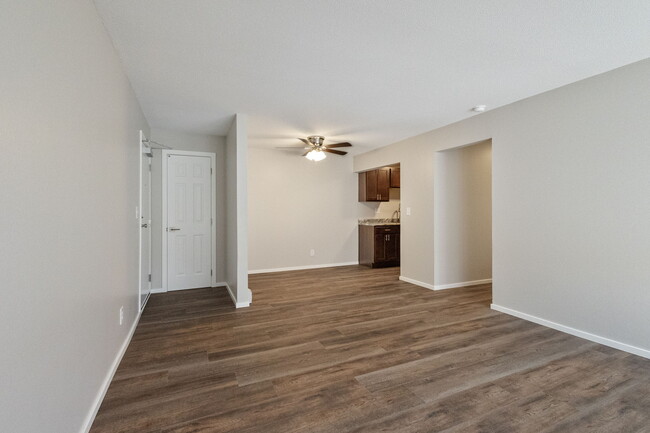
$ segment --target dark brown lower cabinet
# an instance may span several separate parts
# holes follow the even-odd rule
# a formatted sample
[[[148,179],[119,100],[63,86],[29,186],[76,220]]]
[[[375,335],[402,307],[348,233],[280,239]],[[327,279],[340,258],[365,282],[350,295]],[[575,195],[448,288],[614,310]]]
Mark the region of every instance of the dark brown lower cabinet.
[[[400,225],[378,225],[374,226],[368,225],[359,225],[359,264],[374,267],[384,267],[399,266],[400,262]]]

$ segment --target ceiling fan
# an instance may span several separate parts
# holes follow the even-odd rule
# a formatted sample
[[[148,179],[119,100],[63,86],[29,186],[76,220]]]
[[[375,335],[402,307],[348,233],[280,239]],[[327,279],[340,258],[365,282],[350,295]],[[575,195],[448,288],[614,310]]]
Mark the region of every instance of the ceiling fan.
[[[331,153],[339,155],[346,155],[348,152],[333,149],[333,148],[348,147],[353,146],[348,142],[344,142],[324,145],[325,136],[313,135],[306,138],[298,138],[308,146],[303,148],[306,152],[302,156],[313,161],[319,161],[325,159],[326,155],[325,153]],[[290,148],[295,149],[298,147],[280,147],[283,148]]]

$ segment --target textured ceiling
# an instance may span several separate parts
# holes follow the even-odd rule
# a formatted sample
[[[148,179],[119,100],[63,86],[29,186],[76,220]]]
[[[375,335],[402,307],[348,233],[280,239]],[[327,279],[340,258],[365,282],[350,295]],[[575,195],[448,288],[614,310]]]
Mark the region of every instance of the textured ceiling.
[[[151,126],[194,133],[224,135],[234,112],[249,114],[251,146],[274,146],[299,144],[295,137],[318,133],[334,140],[349,140],[357,146],[357,151],[378,147],[472,116],[471,106],[485,103],[489,110],[650,56],[650,0],[571,0],[217,0],[94,0]]]

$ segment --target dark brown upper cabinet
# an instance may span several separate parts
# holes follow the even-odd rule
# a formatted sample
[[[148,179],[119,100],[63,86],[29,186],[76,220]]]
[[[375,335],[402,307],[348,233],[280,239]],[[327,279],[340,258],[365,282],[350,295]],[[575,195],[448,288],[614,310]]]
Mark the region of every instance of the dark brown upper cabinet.
[[[384,202],[389,201],[390,177],[390,168],[386,167],[377,169],[366,172],[359,173],[359,202]]]
[[[391,167],[390,170],[390,188],[400,188],[400,168],[396,167]]]

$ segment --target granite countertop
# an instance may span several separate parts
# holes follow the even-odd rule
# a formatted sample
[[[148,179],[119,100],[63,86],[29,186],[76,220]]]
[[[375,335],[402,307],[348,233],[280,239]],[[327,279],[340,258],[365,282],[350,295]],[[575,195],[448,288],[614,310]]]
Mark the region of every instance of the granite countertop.
[[[364,219],[359,219],[358,222],[359,225],[377,226],[378,225],[400,225],[400,221],[397,219],[383,218],[385,219],[377,218],[368,218]]]

